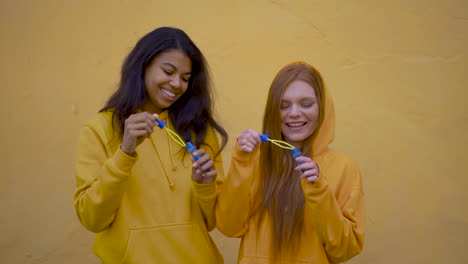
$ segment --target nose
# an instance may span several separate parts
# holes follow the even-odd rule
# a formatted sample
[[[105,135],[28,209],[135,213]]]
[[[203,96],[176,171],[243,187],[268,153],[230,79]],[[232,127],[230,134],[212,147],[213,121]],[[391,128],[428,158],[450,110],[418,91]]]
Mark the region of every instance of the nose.
[[[299,117],[300,115],[300,110],[298,106],[294,104],[292,106],[291,104],[290,111],[288,113],[289,117]]]
[[[170,85],[175,88],[180,88],[181,86],[181,81],[180,76],[178,76],[174,74],[171,79],[170,81]]]

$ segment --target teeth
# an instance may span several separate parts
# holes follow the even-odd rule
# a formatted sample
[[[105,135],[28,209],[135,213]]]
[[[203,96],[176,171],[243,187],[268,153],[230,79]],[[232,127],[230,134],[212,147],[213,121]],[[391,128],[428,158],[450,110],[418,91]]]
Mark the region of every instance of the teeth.
[[[299,123],[288,123],[289,126],[293,127],[297,127],[301,126],[305,124],[306,123],[303,122]]]
[[[162,91],[166,93],[168,95],[172,97],[176,96],[174,95],[176,94],[169,91],[170,90],[162,89]]]

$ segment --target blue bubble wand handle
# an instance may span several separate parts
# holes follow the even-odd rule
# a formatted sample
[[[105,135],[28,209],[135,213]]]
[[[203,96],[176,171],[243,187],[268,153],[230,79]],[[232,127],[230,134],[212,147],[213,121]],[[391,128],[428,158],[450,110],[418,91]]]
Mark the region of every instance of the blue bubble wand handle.
[[[294,160],[295,159],[299,157],[302,156],[302,152],[298,149],[296,148],[294,148],[292,149],[291,150]],[[298,162],[299,165],[303,164],[303,162]]]
[[[200,156],[198,156],[192,155],[194,154],[193,153],[197,151],[197,148],[189,141],[188,140],[185,144],[187,151],[193,156],[196,161],[200,159]],[[204,171],[208,172],[211,171],[209,170],[211,169],[208,169]],[[201,167],[203,165],[202,163]]]
[[[298,149],[296,148],[292,148],[294,149],[291,149],[292,154],[294,159],[299,158],[297,157],[303,156],[302,152]],[[302,162],[296,162],[300,165],[304,163]],[[304,172],[307,170],[302,170],[302,172]]]

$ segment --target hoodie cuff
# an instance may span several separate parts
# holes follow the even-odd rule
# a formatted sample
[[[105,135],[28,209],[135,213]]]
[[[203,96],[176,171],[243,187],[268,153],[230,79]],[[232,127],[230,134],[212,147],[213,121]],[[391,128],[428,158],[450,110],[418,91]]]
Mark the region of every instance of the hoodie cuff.
[[[216,181],[211,182],[213,183],[204,184],[198,183],[192,180],[192,185],[195,196],[201,199],[208,199],[216,197],[217,193],[217,185]]]
[[[306,178],[302,179],[301,180],[301,184],[303,188],[305,194],[314,194],[322,192],[327,188],[328,184],[324,178],[323,177],[319,177],[314,183],[309,183]]]
[[[260,149],[260,146],[258,146],[253,150],[255,151],[249,152],[245,151],[240,148],[237,142],[236,142],[233,149],[232,156],[235,159],[239,161],[247,161],[252,159]]]
[[[122,151],[119,146],[119,148],[118,149],[111,158],[109,166],[112,171],[115,172],[116,176],[123,179],[124,178],[128,177],[128,175],[130,175],[132,169],[138,157],[138,154],[134,157],[127,154]]]

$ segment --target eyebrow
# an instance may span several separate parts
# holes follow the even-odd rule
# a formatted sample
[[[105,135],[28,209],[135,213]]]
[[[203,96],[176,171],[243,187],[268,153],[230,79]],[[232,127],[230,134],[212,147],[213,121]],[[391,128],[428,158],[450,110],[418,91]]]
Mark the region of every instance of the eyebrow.
[[[307,97],[309,96],[301,98],[300,97],[299,101],[310,100],[317,101],[317,99],[313,97]],[[284,101],[289,102],[290,100],[282,98],[281,101],[282,102]]]
[[[173,69],[177,70],[177,67],[170,63],[166,62],[167,63],[163,63],[163,65],[167,65],[172,67]],[[191,74],[191,72],[185,72],[187,73],[183,73],[186,74]]]

